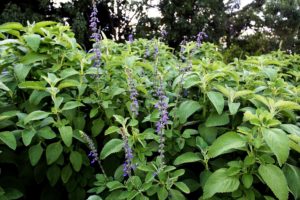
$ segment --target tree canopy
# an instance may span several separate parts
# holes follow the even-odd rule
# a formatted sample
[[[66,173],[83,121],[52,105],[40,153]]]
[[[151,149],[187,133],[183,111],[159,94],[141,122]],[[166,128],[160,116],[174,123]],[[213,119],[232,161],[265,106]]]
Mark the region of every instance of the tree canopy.
[[[168,34],[166,39],[170,46],[177,47],[184,37],[194,40],[199,31],[203,31],[209,36],[207,40],[216,43],[220,44],[237,56],[245,52],[250,54],[263,53],[278,49],[296,52],[300,52],[300,0],[255,0],[242,8],[239,0],[230,0],[226,1],[220,0],[160,0],[157,5],[153,5],[150,0],[131,1],[121,0],[103,0],[97,2],[101,30],[105,33],[107,37],[119,41],[124,41],[132,33],[137,37],[151,38],[159,35],[161,30],[166,30]],[[62,3],[60,7],[55,7],[53,1],[49,0],[2,0],[0,7],[0,23],[11,21],[17,21],[24,24],[28,21],[52,20],[59,21],[70,24],[80,44],[86,47],[90,47],[88,25],[89,15],[91,8],[91,0],[73,0],[67,3]],[[160,11],[160,16],[156,17],[148,17],[147,10],[154,7]]]

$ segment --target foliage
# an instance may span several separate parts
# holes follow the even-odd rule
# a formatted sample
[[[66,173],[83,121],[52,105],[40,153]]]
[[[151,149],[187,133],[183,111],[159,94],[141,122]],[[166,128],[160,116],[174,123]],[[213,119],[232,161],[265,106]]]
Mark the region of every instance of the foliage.
[[[199,48],[195,42],[187,42],[179,53],[173,53],[173,49],[162,43],[160,38],[151,40],[142,39],[119,44],[105,38],[101,41],[101,65],[94,65],[92,53],[86,53],[77,43],[69,27],[47,21],[31,24],[25,27],[18,23],[8,23],[0,26],[0,71],[0,111],[0,160],[2,171],[0,178],[1,190],[0,194],[2,199],[16,199],[22,197],[30,199],[141,199],[174,199],[178,200],[191,199],[273,199],[287,200],[290,196],[299,199],[299,186],[300,120],[299,114],[300,104],[300,55],[287,55],[280,51],[260,56],[248,57],[244,60],[236,59],[227,65],[223,61],[223,56],[213,44],[205,43]],[[162,117],[161,111],[169,113],[167,122],[157,135],[157,125]],[[132,111],[132,87],[136,88],[135,98],[138,102],[138,114]],[[90,165],[88,154],[92,156],[91,161],[96,164]],[[124,161],[126,166],[126,177],[123,171]],[[164,108],[155,106],[159,102]],[[156,95],[158,89],[163,92]],[[40,189],[32,191],[32,187]]]

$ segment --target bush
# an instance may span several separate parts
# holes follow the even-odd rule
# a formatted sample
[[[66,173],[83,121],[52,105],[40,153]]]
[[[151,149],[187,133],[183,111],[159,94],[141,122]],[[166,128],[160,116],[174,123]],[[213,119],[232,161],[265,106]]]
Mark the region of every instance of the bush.
[[[199,48],[195,42],[188,42],[178,54],[156,38],[150,41],[142,39],[119,44],[104,38],[101,42],[101,63],[96,62],[92,52],[85,52],[76,42],[70,28],[53,22],[39,22],[25,27],[17,23],[8,23],[0,26],[0,68],[2,72],[0,80],[0,130],[0,158],[2,173],[0,177],[1,199],[17,199],[22,197],[26,199],[104,199],[108,200],[123,199],[175,199],[273,199],[288,200],[289,193],[297,200],[300,196],[300,170],[299,166],[300,140],[300,85],[300,55],[287,55],[279,51],[225,64],[222,55],[213,44],[205,43]]]

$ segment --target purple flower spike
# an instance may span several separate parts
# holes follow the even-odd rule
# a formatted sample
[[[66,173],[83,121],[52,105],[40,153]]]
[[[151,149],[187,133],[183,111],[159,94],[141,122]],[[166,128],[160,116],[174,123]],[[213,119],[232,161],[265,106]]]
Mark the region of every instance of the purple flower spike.
[[[202,43],[202,41],[203,39],[208,37],[207,34],[203,32],[199,32],[197,36],[197,47],[201,47]]]
[[[101,37],[99,33],[98,27],[99,21],[97,17],[98,13],[98,12],[95,1],[94,3],[93,1],[93,5],[92,12],[90,16],[90,24],[89,26],[92,32],[91,39],[95,40],[95,42],[93,46],[92,53],[93,51],[94,55],[92,58],[93,61],[94,59],[94,66],[100,66],[101,60],[101,50],[100,41]]]
[[[125,155],[125,161],[123,165],[123,175],[124,177],[129,176],[131,176],[131,172],[134,167],[134,165],[132,163],[133,157],[133,153],[128,141],[128,138],[124,129],[122,127],[120,133],[121,133],[124,144],[123,149],[124,147]]]
[[[166,38],[166,37],[168,34],[168,32],[164,30],[161,31],[161,36],[162,38]]]
[[[132,34],[131,34],[128,36],[128,40],[130,44],[133,43],[133,39],[134,41],[133,36]]]
[[[81,137],[86,141],[90,150],[89,155],[88,153],[88,157],[91,159],[90,163],[93,164],[97,162],[100,166],[100,162],[97,150],[95,146],[93,141],[92,140],[86,133],[82,132],[79,133],[81,133]]]
[[[164,165],[164,150],[165,144],[164,129],[168,122],[168,118],[169,119],[167,108],[168,109],[167,97],[165,95],[163,88],[162,81],[160,81],[160,84],[158,88],[157,89],[156,94],[158,97],[158,101],[155,105],[155,109],[156,107],[159,111],[159,120],[156,124],[156,132],[159,136],[159,154],[161,161],[161,165]]]
[[[139,104],[137,99],[138,95],[138,94],[134,80],[133,80],[131,72],[128,70],[127,69],[128,81],[130,96],[131,103],[130,108],[132,113],[136,116],[138,116]]]

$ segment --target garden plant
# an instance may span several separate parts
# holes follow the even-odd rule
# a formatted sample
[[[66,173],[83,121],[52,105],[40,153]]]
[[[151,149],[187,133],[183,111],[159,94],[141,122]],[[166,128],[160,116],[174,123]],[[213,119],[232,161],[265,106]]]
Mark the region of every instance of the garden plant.
[[[131,34],[126,43],[117,43],[108,39],[98,29],[94,7],[90,26],[94,43],[92,50],[85,50],[76,41],[69,27],[50,21],[45,21],[23,25],[11,22],[0,25],[0,169],[0,200],[25,199],[152,200],[205,200],[231,199],[248,200],[260,199],[273,200],[300,199],[300,55],[277,51],[264,55],[248,57],[244,60],[236,59],[230,63],[225,63],[222,53],[216,45],[204,42],[207,35],[201,31],[193,42],[184,39],[178,52],[164,44],[165,31],[159,37],[151,40],[135,39]]]

